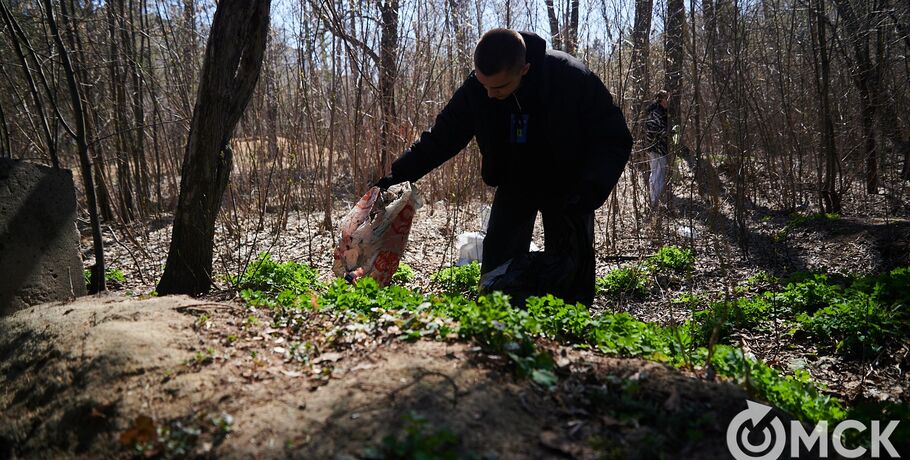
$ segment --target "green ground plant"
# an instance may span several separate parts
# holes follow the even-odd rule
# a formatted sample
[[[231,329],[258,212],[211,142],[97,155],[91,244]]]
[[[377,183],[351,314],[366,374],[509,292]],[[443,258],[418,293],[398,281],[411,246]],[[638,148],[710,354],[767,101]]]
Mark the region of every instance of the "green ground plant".
[[[604,276],[596,279],[595,286],[595,294],[618,299],[624,298],[639,299],[646,297],[651,290],[652,278],[656,276],[669,276],[673,278],[691,271],[694,267],[695,258],[692,251],[675,246],[666,246],[659,249],[657,253],[640,263],[614,269],[609,272]]]
[[[889,344],[907,341],[904,332],[910,325],[910,268],[899,268],[885,274],[855,277],[834,277],[823,274],[798,274],[792,277],[783,288],[733,300],[713,303],[710,307],[693,315],[693,322],[700,331],[696,336],[704,344],[716,327],[722,340],[734,329],[759,328],[773,320],[781,322],[793,335],[802,336],[820,345],[850,357],[879,353]]]
[[[659,249],[657,253],[646,260],[646,265],[653,271],[683,273],[691,271],[694,267],[695,258],[692,251],[675,246],[664,246]]]
[[[631,267],[613,269],[604,276],[597,279],[595,285],[595,291],[596,295],[605,295],[614,298],[641,298],[646,296],[650,289],[650,284],[647,273],[636,265]]]
[[[464,295],[470,297],[476,297],[479,291],[480,269],[480,265],[476,261],[466,265],[447,267],[432,275],[431,280],[439,286],[446,295]]]
[[[248,266],[244,274],[230,280],[239,289],[247,289],[275,294],[286,290],[298,295],[323,288],[317,271],[306,264],[302,264],[291,261],[287,262],[278,262],[272,259],[271,253],[263,252]]]
[[[412,281],[415,277],[415,272],[413,268],[409,265],[403,262],[401,262],[392,277],[391,282],[395,284],[402,285],[406,284]]]
[[[124,273],[121,269],[112,267],[105,270],[105,279],[106,283],[112,283],[112,282],[121,284],[126,282],[126,277]],[[84,269],[83,272],[84,281],[86,286],[90,286],[91,282],[91,269]]]
[[[512,307],[507,296],[495,292],[472,300],[460,295],[429,295],[394,285],[382,288],[370,278],[362,278],[354,286],[339,279],[328,285],[314,303],[305,293],[298,296],[302,300],[277,302],[272,306],[288,316],[307,314],[317,308],[324,313],[342,315],[353,321],[372,322],[393,320],[402,326],[402,339],[425,338],[447,341],[454,336],[477,343],[489,353],[496,353],[508,357],[516,372],[529,378],[543,387],[552,388],[558,383],[551,354],[538,346],[537,339],[544,338],[575,347],[595,349],[607,354],[628,357],[639,357],[678,366],[695,367],[710,365],[719,375],[744,385],[757,397],[764,399],[804,421],[828,420],[833,422],[844,418],[845,412],[840,400],[828,396],[802,371],[786,375],[753,357],[744,355],[740,349],[725,344],[708,347],[701,341],[706,325],[697,321],[688,321],[676,327],[665,327],[636,320],[626,313],[592,315],[583,304],[568,304],[550,295],[530,298],[524,308]],[[768,300],[735,303],[747,318],[760,315]],[[880,295],[901,296],[898,285],[877,288]],[[253,292],[247,297],[261,299],[270,295]],[[288,291],[276,285],[273,290]]]

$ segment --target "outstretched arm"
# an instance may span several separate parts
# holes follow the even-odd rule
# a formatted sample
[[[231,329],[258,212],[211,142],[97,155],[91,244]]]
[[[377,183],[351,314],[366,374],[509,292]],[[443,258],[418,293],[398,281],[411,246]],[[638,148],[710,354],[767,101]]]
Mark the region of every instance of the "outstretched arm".
[[[470,76],[460,87],[436,118],[434,125],[430,130],[423,132],[418,140],[399,158],[392,164],[392,177],[395,183],[407,181],[416,181],[464,149],[474,134],[473,116],[468,97],[468,91],[474,77]]]

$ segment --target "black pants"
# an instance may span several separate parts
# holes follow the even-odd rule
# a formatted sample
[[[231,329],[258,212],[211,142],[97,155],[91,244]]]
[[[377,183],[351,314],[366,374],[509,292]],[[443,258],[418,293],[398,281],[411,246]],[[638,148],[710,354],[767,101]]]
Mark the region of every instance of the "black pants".
[[[513,296],[513,304],[523,308],[526,296],[552,294],[570,303],[580,302],[590,307],[594,296],[595,269],[594,250],[594,213],[575,214],[542,209],[535,199],[515,188],[499,187],[496,192],[483,245],[482,273],[487,274],[509,261],[511,276],[490,290],[500,290]],[[539,210],[542,214],[545,242],[544,254],[528,254],[535,220]]]

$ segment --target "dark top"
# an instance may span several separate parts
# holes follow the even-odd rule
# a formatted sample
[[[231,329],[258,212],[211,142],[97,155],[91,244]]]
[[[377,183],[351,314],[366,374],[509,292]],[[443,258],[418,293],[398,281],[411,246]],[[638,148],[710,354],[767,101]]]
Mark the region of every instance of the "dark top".
[[[667,151],[668,119],[667,110],[656,101],[651,103],[647,110],[647,118],[645,124],[646,133],[649,149],[653,152],[660,155],[666,155]]]
[[[549,206],[560,208],[568,206],[584,212],[591,211],[602,205],[618,181],[631,152],[632,139],[623,115],[601,80],[577,59],[563,52],[546,49],[544,40],[535,34],[522,32],[527,48],[527,60],[531,65],[518,90],[503,101],[489,98],[484,88],[472,73],[455,93],[437,117],[432,129],[425,132],[392,166],[393,175],[399,180],[416,181],[461,151],[475,137],[482,156],[481,172],[484,182],[491,186],[515,186],[527,189],[529,199],[535,199],[542,208]],[[526,120],[525,138],[516,137],[515,120]]]

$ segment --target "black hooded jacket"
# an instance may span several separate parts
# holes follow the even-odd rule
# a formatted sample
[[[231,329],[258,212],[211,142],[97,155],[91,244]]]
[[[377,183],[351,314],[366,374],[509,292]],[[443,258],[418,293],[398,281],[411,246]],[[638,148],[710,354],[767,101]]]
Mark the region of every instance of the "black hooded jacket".
[[[650,104],[647,110],[647,117],[645,125],[646,131],[646,137],[648,144],[648,148],[657,155],[667,155],[668,119],[668,115],[667,111],[659,102],[655,101]]]
[[[610,93],[599,78],[577,59],[563,52],[546,49],[545,41],[535,34],[523,32],[530,69],[513,95],[502,101],[488,97],[485,89],[472,73],[456,92],[438,116],[432,129],[426,132],[391,166],[395,180],[416,181],[461,151],[475,137],[482,156],[481,172],[484,182],[491,186],[521,187],[540,207],[571,208],[586,213],[601,206],[618,181],[631,152],[632,138],[621,111],[614,103]],[[513,143],[512,119],[527,115],[527,140],[523,143]]]

